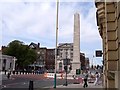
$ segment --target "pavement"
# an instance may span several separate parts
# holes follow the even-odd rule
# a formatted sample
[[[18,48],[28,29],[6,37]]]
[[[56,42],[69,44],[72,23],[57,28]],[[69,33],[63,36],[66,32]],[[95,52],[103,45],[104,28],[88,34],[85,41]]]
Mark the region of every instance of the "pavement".
[[[56,87],[58,88],[83,88],[83,84],[68,84],[68,86],[66,86],[60,85]],[[89,83],[87,88],[102,88],[102,85],[97,85],[91,84]]]
[[[45,82],[50,83],[50,85],[52,85],[52,86],[48,86],[47,87],[44,85],[45,87],[42,88],[46,89],[49,88],[50,90],[53,89],[53,88],[53,83],[54,85],[53,80],[49,82],[44,80],[44,74],[43,76],[41,75],[35,75],[29,74],[31,75],[27,74],[29,75],[12,75],[12,78],[16,78],[22,80],[23,79],[23,80],[27,79],[25,80],[29,79],[32,80],[30,79],[39,80],[34,84],[38,83],[36,84],[41,84],[39,85],[35,87],[39,87],[38,86],[41,87],[40,85],[42,84],[46,84],[47,83]],[[70,83],[66,86],[60,85],[55,86],[57,87],[56,88],[65,89],[69,88],[67,89],[73,88],[77,88],[75,89],[79,88],[77,89],[81,88],[85,89],[83,87],[83,83],[78,84]],[[93,83],[88,83],[88,87],[86,88],[103,88],[102,85],[101,81],[100,84],[95,86]],[[3,80],[7,80],[7,79],[6,75],[2,74],[0,75],[2,75],[2,79],[0,81]],[[41,80],[42,80],[42,82],[38,81]],[[27,86],[28,88],[28,84],[26,84]],[[37,89],[40,90],[42,89]],[[21,78],[22,76],[22,79]],[[19,86],[20,86],[20,85],[19,84]]]
[[[68,84],[67,86],[61,85],[57,85],[56,88],[83,88],[83,83],[79,83],[81,84]],[[101,81],[98,85],[94,85],[94,83],[88,83],[88,87],[86,88],[103,88]],[[49,86],[51,87],[44,87],[47,88],[53,88],[53,86]]]

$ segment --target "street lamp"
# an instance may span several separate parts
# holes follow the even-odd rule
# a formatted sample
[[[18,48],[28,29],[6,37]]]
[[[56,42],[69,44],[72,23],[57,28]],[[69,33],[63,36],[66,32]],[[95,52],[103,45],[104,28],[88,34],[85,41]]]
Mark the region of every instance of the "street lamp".
[[[58,7],[59,3],[59,0],[57,0],[57,7],[56,20],[56,42],[55,55],[55,68],[54,81],[54,88],[56,88],[56,75],[57,63],[57,48],[58,36],[58,11],[59,5]]]
[[[63,60],[66,60],[63,62],[65,62],[64,66],[65,64],[64,69],[66,73],[66,81],[64,85],[67,86],[68,85],[67,82],[67,78],[68,66],[68,59],[67,58]]]
[[[66,58],[64,60],[64,66],[65,64],[64,69],[66,73],[66,83],[63,85],[67,86],[68,85],[67,82],[67,78],[68,66],[68,61],[69,59],[67,57],[67,48],[66,51]]]
[[[91,68],[93,69],[94,65],[94,54],[92,58]]]

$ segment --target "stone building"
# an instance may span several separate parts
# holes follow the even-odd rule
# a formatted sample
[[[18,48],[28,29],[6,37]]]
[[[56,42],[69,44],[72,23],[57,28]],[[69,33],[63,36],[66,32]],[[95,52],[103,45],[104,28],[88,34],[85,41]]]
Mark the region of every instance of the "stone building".
[[[57,50],[58,48],[57,62],[57,71],[64,71],[64,65],[65,67],[64,62],[64,61],[67,57],[68,61],[69,59],[68,64],[68,71],[70,71],[70,66],[72,70],[75,68],[72,67],[73,59],[73,43],[61,43],[59,44]],[[80,53],[80,57],[79,61],[81,62],[81,68],[84,69],[85,69],[85,54],[83,53],[78,52]]]
[[[16,58],[12,56],[4,55],[0,52],[0,71],[6,71],[4,70],[8,71],[9,70],[14,71],[15,69],[15,63],[17,59]]]
[[[115,0],[119,2],[116,2],[113,0],[115,2],[106,2],[104,0],[102,0],[103,1],[104,1],[104,2],[99,2],[96,1],[95,3],[97,10],[96,14],[97,18],[97,23],[99,32],[101,36],[103,45],[103,54],[104,68],[103,66],[104,70],[104,74],[103,72],[104,77],[104,81],[103,83],[105,88],[118,88],[120,90],[120,2],[119,0]]]
[[[57,62],[57,71],[64,71],[64,61],[65,59],[69,59],[69,62],[71,63],[73,60],[73,43],[60,43],[58,46],[57,51],[58,49]],[[69,63],[68,67],[70,67],[70,65]]]

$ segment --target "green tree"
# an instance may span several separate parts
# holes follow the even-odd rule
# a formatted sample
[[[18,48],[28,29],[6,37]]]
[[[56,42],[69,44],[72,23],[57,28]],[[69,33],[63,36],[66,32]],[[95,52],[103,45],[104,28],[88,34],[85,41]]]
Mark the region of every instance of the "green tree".
[[[30,48],[29,47],[29,46],[24,44],[23,42],[17,40],[13,40],[15,41],[10,42],[5,50],[3,50],[3,54],[14,56],[17,58],[16,65],[17,63],[17,67],[21,69],[24,68],[30,64],[31,64],[35,61],[37,57],[37,53],[35,52],[36,51]]]

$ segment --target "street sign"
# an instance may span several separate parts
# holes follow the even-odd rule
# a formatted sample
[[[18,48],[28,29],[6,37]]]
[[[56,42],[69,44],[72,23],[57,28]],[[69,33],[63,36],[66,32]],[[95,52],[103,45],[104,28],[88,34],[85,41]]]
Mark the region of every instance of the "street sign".
[[[103,50],[96,50],[96,57],[102,57],[102,53],[103,55],[102,51]]]

